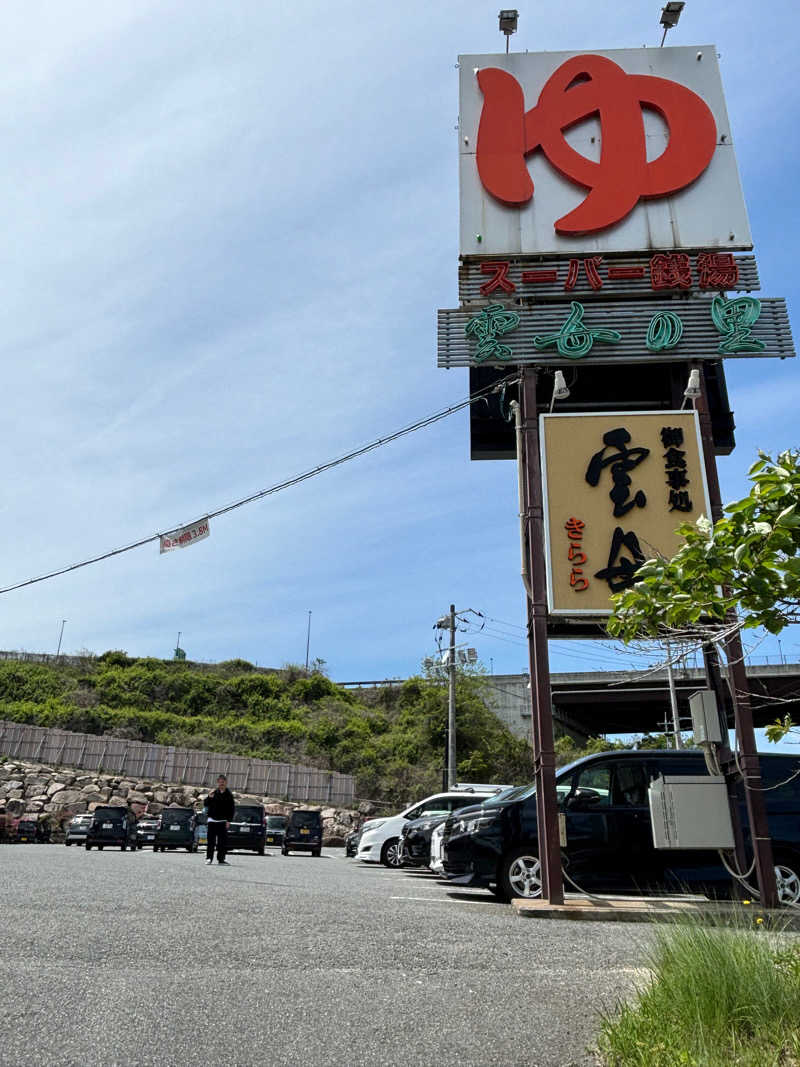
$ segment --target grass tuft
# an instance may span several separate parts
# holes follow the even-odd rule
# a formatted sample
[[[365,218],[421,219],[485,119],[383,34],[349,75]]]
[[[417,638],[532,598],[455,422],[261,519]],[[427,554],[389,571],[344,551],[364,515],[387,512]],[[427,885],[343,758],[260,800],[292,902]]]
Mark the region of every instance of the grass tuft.
[[[711,923],[705,918],[657,928],[649,962],[653,978],[631,1004],[622,1004],[614,1014],[602,1017],[599,1050],[607,1067],[800,1067],[800,938],[769,933],[745,912],[733,926]]]

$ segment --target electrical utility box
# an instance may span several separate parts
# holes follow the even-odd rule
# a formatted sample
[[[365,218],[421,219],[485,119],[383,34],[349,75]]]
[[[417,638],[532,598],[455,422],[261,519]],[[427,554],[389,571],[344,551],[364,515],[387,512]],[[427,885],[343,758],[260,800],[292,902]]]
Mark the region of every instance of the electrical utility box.
[[[691,695],[689,701],[690,710],[692,718],[693,734],[696,743],[700,744],[706,742],[721,743],[722,737],[717,700],[714,692],[710,689],[703,689]]]
[[[727,789],[723,776],[665,776],[655,779],[651,784],[648,792],[654,845],[655,849],[733,849],[734,841]]]

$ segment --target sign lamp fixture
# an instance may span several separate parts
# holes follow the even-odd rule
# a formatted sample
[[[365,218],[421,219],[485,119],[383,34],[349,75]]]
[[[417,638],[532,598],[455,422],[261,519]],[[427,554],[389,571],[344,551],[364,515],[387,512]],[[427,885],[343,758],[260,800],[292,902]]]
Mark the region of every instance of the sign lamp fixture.
[[[691,369],[689,379],[684,394],[684,398],[694,400],[701,396],[700,372],[698,368]]]
[[[554,386],[551,400],[550,411],[552,412],[554,404],[556,400],[563,400],[568,398],[570,394],[570,390],[567,386],[563,372],[557,369],[554,374]]]
[[[685,0],[670,0],[665,5],[661,13],[660,24],[664,29],[661,45],[663,47],[668,30],[676,26],[680,18],[683,9],[685,5]]]
[[[506,35],[506,53],[509,53],[509,44],[510,36],[517,31],[519,14],[517,9],[502,9],[499,13],[499,30]]]

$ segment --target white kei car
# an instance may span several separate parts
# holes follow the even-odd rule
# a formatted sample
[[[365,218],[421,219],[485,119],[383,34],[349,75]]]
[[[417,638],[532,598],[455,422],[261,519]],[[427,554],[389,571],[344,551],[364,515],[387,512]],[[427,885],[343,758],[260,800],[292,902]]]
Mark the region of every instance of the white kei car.
[[[479,803],[510,787],[503,785],[484,785],[458,784],[453,790],[431,796],[392,817],[371,819],[363,827],[356,858],[365,862],[382,863],[388,867],[400,867],[398,848],[400,833],[405,822],[429,816],[442,815],[461,808]]]

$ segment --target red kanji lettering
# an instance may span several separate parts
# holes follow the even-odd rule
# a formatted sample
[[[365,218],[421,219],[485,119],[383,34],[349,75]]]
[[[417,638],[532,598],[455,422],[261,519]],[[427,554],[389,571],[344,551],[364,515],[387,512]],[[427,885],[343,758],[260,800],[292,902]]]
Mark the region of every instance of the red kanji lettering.
[[[653,256],[650,261],[651,286],[654,290],[667,289],[689,289],[692,285],[691,263],[688,255],[681,253],[660,253]]]
[[[733,253],[700,253],[697,258],[697,265],[700,289],[724,289],[735,288],[739,279],[739,268]]]
[[[516,286],[508,277],[508,271],[511,264],[507,261],[494,261],[481,263],[481,273],[486,274],[493,274],[492,278],[480,287],[480,293],[487,296],[499,288],[508,293],[515,291]]]

